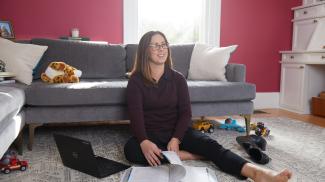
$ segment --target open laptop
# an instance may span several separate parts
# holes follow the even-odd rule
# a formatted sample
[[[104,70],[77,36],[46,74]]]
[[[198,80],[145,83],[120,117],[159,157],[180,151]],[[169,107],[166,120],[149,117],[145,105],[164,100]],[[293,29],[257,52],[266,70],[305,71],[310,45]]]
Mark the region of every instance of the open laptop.
[[[130,166],[95,155],[92,149],[91,143],[87,141],[71,137],[58,134],[54,134],[54,138],[60,154],[63,164],[68,167],[85,173],[93,176],[98,178],[102,178],[129,168]]]

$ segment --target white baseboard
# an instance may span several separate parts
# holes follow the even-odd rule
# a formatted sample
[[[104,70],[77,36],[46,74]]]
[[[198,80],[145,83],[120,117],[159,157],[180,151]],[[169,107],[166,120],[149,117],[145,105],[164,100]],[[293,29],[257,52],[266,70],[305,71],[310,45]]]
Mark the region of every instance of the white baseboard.
[[[261,93],[256,93],[256,98],[253,100],[254,104],[254,108],[257,109],[274,108],[279,108],[279,92],[259,92]]]

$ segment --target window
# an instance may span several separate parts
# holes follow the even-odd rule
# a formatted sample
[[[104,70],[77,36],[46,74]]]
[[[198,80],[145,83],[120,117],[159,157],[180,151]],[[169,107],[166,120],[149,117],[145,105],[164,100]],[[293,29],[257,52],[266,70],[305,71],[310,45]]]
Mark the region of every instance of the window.
[[[151,30],[160,30],[166,35],[170,43],[174,44],[181,43],[188,43],[199,42],[217,46],[219,46],[220,32],[220,20],[221,0],[124,0],[124,43],[138,43],[139,40],[144,33]]]

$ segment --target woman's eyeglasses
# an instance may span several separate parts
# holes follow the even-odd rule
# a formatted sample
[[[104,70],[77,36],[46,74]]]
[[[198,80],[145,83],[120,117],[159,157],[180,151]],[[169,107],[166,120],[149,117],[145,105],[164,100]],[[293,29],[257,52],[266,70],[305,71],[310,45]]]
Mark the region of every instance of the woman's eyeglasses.
[[[149,44],[149,46],[151,49],[156,51],[157,50],[164,49],[168,49],[169,45],[167,44],[159,44],[161,45],[157,44]]]

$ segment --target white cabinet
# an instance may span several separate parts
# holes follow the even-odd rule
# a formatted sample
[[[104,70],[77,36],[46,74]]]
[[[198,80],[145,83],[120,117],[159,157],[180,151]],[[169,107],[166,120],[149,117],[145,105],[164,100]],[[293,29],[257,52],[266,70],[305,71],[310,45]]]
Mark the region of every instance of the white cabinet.
[[[292,50],[296,51],[311,50],[317,50],[324,49],[325,51],[325,39],[324,35],[325,29],[325,17],[323,18],[316,18],[297,21],[294,21],[293,26],[293,33]]]
[[[308,47],[310,41],[317,25],[318,21],[316,20],[309,19],[307,20],[306,20],[294,22],[293,33],[293,42],[292,49],[295,50],[306,50]]]
[[[325,0],[303,0],[303,5],[311,5],[316,4],[322,2],[324,2]]]
[[[280,107],[282,107],[293,110],[297,112],[299,112],[303,111],[302,103],[303,93],[303,88],[305,80],[305,72],[304,65],[300,64],[282,64],[281,69],[281,78],[280,103]]]
[[[325,4],[321,4],[316,6],[311,6],[303,7],[296,9],[294,13],[294,19],[297,20],[311,18],[321,17],[325,16]]]
[[[293,8],[294,12],[293,28],[292,51],[282,51],[281,71],[280,94],[280,107],[284,109],[303,114],[310,114],[311,98],[318,95],[321,91],[325,91],[325,33],[325,1],[317,0],[303,0],[303,6]]]
[[[303,5],[308,5],[314,3],[314,0],[303,0],[302,4],[303,2]]]
[[[325,90],[325,64],[321,65],[322,64],[299,64],[283,63],[281,66],[281,79],[280,102],[280,107],[291,111],[303,114],[310,114],[311,110],[310,105],[312,96],[317,96],[320,92]]]
[[[282,63],[293,63],[310,64],[325,64],[325,51],[305,51],[301,52],[295,51],[283,51],[279,52],[282,53]]]

